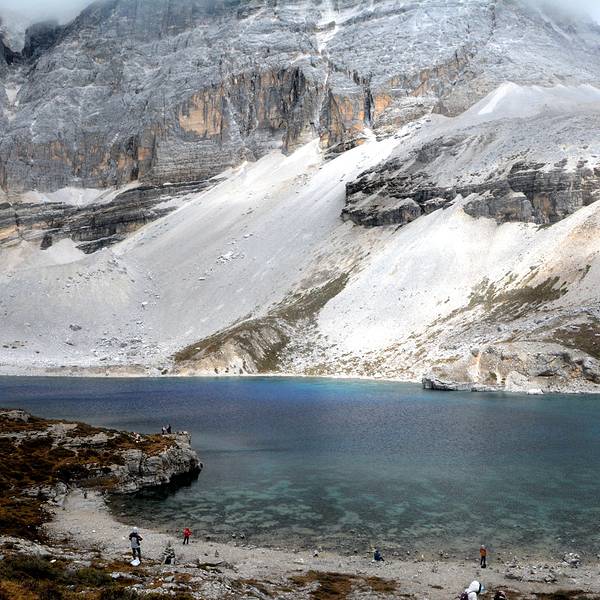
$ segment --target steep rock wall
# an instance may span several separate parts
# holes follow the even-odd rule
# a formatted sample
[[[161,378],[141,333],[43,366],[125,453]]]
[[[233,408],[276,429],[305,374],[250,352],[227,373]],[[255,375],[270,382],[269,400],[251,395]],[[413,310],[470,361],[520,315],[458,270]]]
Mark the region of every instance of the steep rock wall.
[[[340,151],[359,143],[370,127],[385,135],[406,122],[434,110],[456,115],[506,79],[538,82],[542,75],[528,71],[507,36],[516,26],[538,43],[541,59],[554,62],[554,81],[595,81],[599,77],[592,36],[587,25],[571,26],[580,36],[572,45],[573,62],[554,51],[561,32],[548,28],[540,16],[519,5],[499,6],[492,0],[478,0],[467,5],[458,1],[442,6],[430,0],[417,4],[387,0],[373,4],[303,0],[240,2],[208,2],[197,0],[114,0],[93,4],[68,26],[40,25],[29,30],[23,57],[31,66],[19,95],[15,113],[0,142],[0,183],[6,192],[17,193],[33,189],[52,191],[71,184],[86,187],[118,186],[136,179],[155,182],[199,180],[246,159],[256,159],[275,147],[287,151],[320,134],[324,147]],[[496,46],[509,56],[505,59],[496,56]]]

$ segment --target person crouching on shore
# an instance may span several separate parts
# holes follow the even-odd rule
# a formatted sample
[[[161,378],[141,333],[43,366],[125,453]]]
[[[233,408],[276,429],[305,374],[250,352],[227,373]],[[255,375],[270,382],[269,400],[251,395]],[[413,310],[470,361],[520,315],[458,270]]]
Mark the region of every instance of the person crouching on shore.
[[[139,533],[137,527],[133,527],[132,531],[129,535],[129,540],[130,540],[133,558],[135,560],[137,557],[141,562],[141,542],[143,539]]]
[[[464,591],[460,596],[460,600],[478,600],[478,594],[484,593],[484,586],[478,581],[473,581],[468,588],[464,590]]]

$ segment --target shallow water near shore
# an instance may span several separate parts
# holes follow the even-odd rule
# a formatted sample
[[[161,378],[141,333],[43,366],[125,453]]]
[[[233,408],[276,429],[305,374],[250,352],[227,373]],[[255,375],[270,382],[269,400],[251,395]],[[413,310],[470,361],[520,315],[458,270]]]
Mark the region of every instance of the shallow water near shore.
[[[547,556],[565,551],[599,552],[600,544],[593,534],[599,518],[600,396],[539,396],[429,392],[414,385],[383,382],[279,378],[202,379],[120,379],[0,378],[0,405],[20,407],[42,416],[86,421],[93,424],[151,433],[170,422],[175,430],[189,430],[205,467],[196,483],[169,496],[150,494],[112,499],[111,506],[117,516],[126,522],[172,530],[190,526],[195,534],[225,540],[244,533],[244,543],[286,547],[323,547],[352,552],[376,543],[390,550],[446,551],[464,553],[485,542],[494,551]]]

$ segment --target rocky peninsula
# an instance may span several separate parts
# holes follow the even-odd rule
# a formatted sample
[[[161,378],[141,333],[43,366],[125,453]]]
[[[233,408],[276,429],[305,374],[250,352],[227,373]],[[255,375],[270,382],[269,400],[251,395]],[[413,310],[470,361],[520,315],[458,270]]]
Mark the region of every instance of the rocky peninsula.
[[[196,452],[192,449],[190,436],[186,433],[167,435],[144,435],[94,427],[81,423],[42,419],[21,410],[0,410],[0,454],[2,458],[0,470],[0,528],[2,532],[31,539],[43,538],[42,525],[50,519],[50,507],[62,507],[68,494],[74,489],[119,493],[133,493],[144,488],[174,484],[197,477],[202,467]]]

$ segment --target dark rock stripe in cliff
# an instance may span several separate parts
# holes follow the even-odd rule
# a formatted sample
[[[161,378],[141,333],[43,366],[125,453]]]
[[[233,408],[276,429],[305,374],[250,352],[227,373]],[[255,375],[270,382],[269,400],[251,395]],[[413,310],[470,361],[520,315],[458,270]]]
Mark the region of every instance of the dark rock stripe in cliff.
[[[173,206],[162,206],[165,200],[171,201],[178,196],[198,192],[209,187],[209,182],[195,182],[188,184],[155,187],[147,186],[132,189],[119,194],[109,203],[79,207],[58,203],[28,204],[7,202],[0,204],[0,245],[13,243],[21,239],[29,241],[39,242],[41,248],[46,249],[62,239],[69,238],[78,243],[77,247],[85,253],[90,253],[123,240],[130,233],[150,222],[174,210]]]
[[[473,196],[465,205],[464,209],[470,216],[493,218],[499,223],[513,221],[551,224],[559,221],[600,198],[600,167],[591,168],[582,161],[574,171],[567,171],[564,161],[552,166],[542,164],[519,162],[514,163],[505,177],[476,184],[448,187],[436,186],[430,175],[422,171],[411,173],[404,172],[400,161],[393,160],[361,176],[358,180],[347,185],[346,204],[342,214],[344,218],[362,226],[404,225],[423,215],[446,206],[459,196],[465,198]]]

